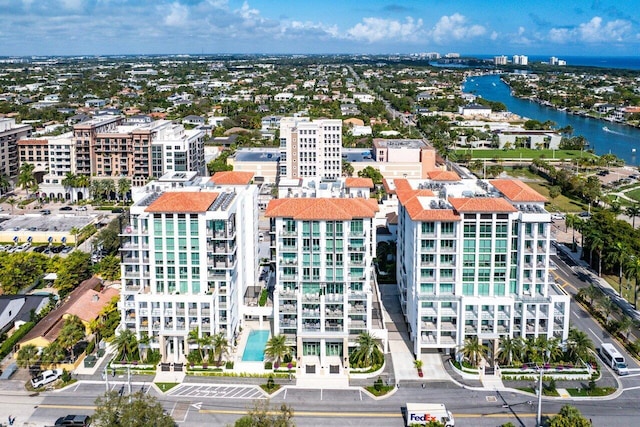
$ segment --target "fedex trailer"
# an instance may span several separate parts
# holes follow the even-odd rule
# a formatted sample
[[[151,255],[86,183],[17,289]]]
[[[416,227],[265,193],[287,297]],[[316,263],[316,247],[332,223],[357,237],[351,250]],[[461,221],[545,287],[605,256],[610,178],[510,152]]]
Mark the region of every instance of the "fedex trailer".
[[[445,404],[435,403],[406,403],[407,412],[406,421],[406,425],[407,427],[415,425],[426,425],[431,421],[437,421],[441,423],[446,427],[455,427],[455,422],[452,413],[446,409]]]

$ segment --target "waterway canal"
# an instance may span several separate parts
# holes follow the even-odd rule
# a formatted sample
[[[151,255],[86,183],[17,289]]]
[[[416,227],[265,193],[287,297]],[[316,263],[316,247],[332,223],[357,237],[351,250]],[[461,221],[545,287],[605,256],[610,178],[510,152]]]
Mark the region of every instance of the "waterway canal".
[[[542,122],[550,120],[556,123],[559,128],[571,125],[574,130],[574,135],[583,135],[597,154],[605,154],[610,152],[623,159],[627,164],[636,166],[640,165],[640,129],[596,119],[588,118],[574,115],[538,104],[531,101],[519,99],[511,95],[510,88],[496,75],[488,75],[467,79],[464,85],[464,92],[477,94],[488,100],[501,102],[506,105],[507,109],[515,114]]]

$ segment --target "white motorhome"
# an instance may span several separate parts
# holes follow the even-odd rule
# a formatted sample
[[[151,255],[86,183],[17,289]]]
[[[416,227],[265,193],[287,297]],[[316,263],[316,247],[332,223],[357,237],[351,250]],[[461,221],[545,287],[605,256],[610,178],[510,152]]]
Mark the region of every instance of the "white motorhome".
[[[630,374],[624,356],[610,343],[602,343],[600,349],[600,353],[603,359],[607,364],[610,367],[621,376]]]
[[[407,412],[406,421],[406,426],[408,427],[414,425],[426,425],[433,420],[440,422],[446,427],[455,427],[455,422],[452,413],[446,409],[445,405],[440,403],[406,403]]]

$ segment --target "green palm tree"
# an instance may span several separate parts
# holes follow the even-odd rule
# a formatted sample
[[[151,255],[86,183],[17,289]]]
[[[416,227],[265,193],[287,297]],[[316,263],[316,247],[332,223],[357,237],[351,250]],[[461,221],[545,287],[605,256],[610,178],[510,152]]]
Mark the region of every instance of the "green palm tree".
[[[69,231],[70,233],[74,235],[75,239],[74,240],[74,246],[77,247],[78,245],[78,234],[80,233],[80,229],[79,228],[74,226]]]
[[[8,177],[4,174],[0,174],[0,194],[3,194],[7,192],[11,187],[11,182]]]
[[[566,344],[568,354],[571,359],[577,362],[579,359],[584,360],[588,360],[590,351],[594,350],[594,345],[592,341],[589,337],[586,332],[572,328],[569,331],[568,338]]]
[[[578,293],[583,299],[588,300],[588,305],[592,305],[594,301],[601,295],[600,289],[596,287],[592,282],[588,286],[579,290]]]
[[[611,300],[609,296],[603,294],[601,298],[597,301],[598,305],[604,316],[606,322],[609,322],[609,318],[612,313],[619,311],[619,308],[617,304]]]
[[[273,360],[276,365],[279,365],[281,360],[286,356],[292,353],[291,347],[286,344],[286,336],[282,334],[273,336],[267,341],[264,352],[266,356]]]
[[[365,367],[374,366],[382,363],[384,359],[384,356],[380,348],[379,342],[369,332],[363,332],[358,335],[357,342],[357,346],[350,356],[350,362],[352,366],[359,367]]]
[[[640,258],[635,256],[631,256],[626,266],[626,272],[627,278],[631,278],[635,279],[634,296],[634,307],[637,308],[637,304],[638,288],[640,284],[639,282],[640,278]]]
[[[602,251],[604,250],[606,243],[603,236],[599,233],[595,233],[592,235],[591,246],[591,250],[593,250],[597,253],[598,257],[598,276],[601,277],[602,263]]]
[[[549,338],[545,335],[541,335],[536,338],[536,345],[539,349],[544,363],[549,363],[560,359],[563,353],[560,340],[557,338]]]
[[[129,179],[127,178],[121,178],[120,180],[119,178],[117,185],[117,190],[118,196],[122,202],[122,200],[126,201],[128,192],[130,191],[131,187],[131,183]]]
[[[65,349],[56,340],[44,348],[41,355],[41,361],[42,363],[50,365],[54,367],[64,361],[66,354]]]
[[[18,202],[16,198],[12,197],[11,197],[6,200],[6,201],[11,207],[11,214],[13,215],[15,206]]]
[[[104,181],[103,179],[103,190],[105,195],[105,199],[112,200],[111,195],[116,192],[116,186],[113,180],[109,179],[105,179]]]
[[[617,322],[616,326],[617,332],[618,332],[624,335],[626,340],[629,341],[629,336],[635,325],[634,321],[631,317],[626,315],[622,315],[619,322]]]
[[[220,333],[214,335],[211,339],[211,347],[212,345],[214,355],[217,356],[217,366],[221,366],[223,356],[228,354],[229,343],[226,337],[225,337],[224,333],[220,332]]]
[[[576,218],[578,218],[576,215],[572,214],[567,214],[565,217],[565,232],[567,232],[569,228],[573,229],[573,230],[573,239],[575,243],[575,228],[574,230],[573,227],[575,223]]]
[[[628,251],[627,245],[623,242],[617,241],[610,247],[611,251],[607,255],[606,260],[613,264],[618,264],[619,268],[619,285],[622,285],[623,271],[624,266],[628,257],[627,253]]]
[[[72,360],[75,360],[74,346],[85,337],[85,328],[81,320],[75,315],[69,316],[71,317],[66,318],[61,331],[57,339],[60,345],[64,348],[71,354]]]
[[[626,208],[625,213],[627,216],[631,217],[632,221],[632,225],[635,230],[635,218],[640,216],[640,207],[637,203],[633,205]]]
[[[26,368],[30,369],[33,363],[37,360],[39,352],[36,346],[31,344],[29,344],[21,347],[17,354],[17,359],[16,361],[18,366],[22,368]]]
[[[499,346],[497,354],[498,363],[502,365],[511,365],[514,360],[519,360],[521,352],[522,344],[522,340],[520,337],[514,338],[508,336],[504,336],[500,338]]]
[[[20,167],[18,176],[17,181],[18,184],[22,189],[27,190],[27,195],[29,190],[36,181],[33,171],[34,173],[35,165],[28,163],[22,163]]]
[[[461,350],[462,354],[469,360],[473,367],[477,367],[479,364],[481,359],[487,356],[489,350],[487,346],[482,344],[479,340],[477,336],[472,336],[465,339],[464,345]]]
[[[137,347],[137,339],[135,335],[131,330],[127,329],[123,329],[114,339],[114,344],[116,348],[118,357],[120,359],[129,361],[135,354]]]

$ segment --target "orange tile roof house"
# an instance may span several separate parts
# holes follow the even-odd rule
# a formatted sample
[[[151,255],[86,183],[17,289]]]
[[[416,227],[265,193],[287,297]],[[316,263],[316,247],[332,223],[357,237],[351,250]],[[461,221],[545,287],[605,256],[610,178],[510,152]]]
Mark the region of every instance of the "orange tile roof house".
[[[112,288],[101,289],[102,285],[102,280],[95,276],[81,283],[77,288],[72,291],[63,303],[53,310],[38,323],[18,344],[21,347],[28,344],[32,344],[38,347],[44,347],[53,342],[59,335],[66,317],[73,315],[77,315],[86,327],[92,320],[96,319],[101,310],[110,303],[113,298],[119,296],[119,290]]]

